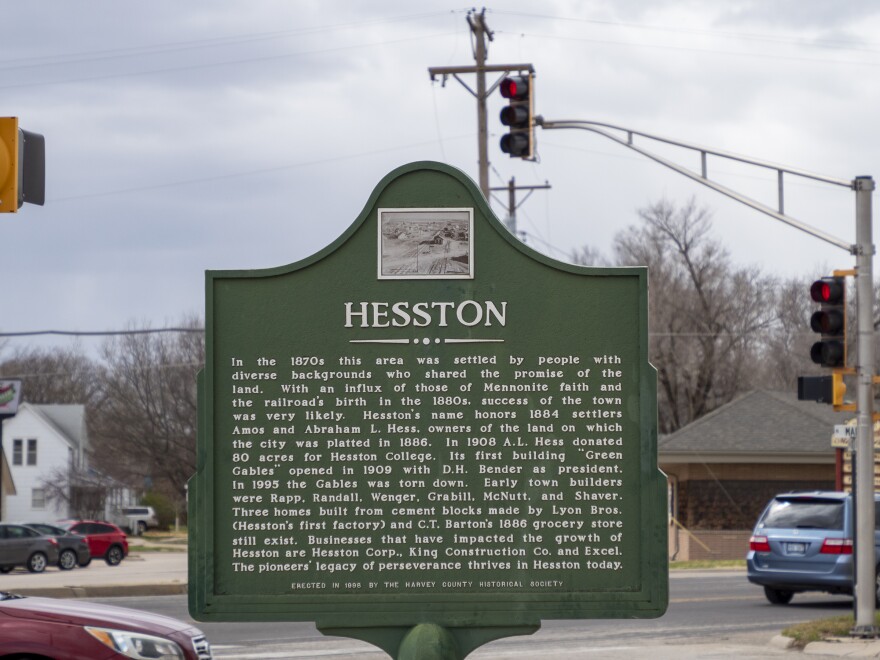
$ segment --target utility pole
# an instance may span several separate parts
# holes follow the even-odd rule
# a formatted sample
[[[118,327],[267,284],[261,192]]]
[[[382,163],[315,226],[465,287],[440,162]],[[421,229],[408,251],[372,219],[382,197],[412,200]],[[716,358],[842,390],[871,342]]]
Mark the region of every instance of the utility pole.
[[[492,42],[493,34],[486,26],[485,17],[485,8],[477,15],[473,10],[467,14],[468,23],[474,36],[477,85],[478,147],[479,171],[479,186],[488,200],[489,179],[488,174],[488,133],[486,99],[486,79],[485,72],[487,48],[486,39]]]
[[[508,190],[507,216],[505,219],[505,225],[514,236],[518,236],[517,231],[516,210],[535,190],[542,189],[551,189],[550,185],[546,183],[544,185],[518,186],[515,183],[515,178],[511,177],[507,187],[494,187],[489,190],[496,191]],[[528,192],[517,205],[516,198],[516,190],[527,190]]]
[[[486,65],[487,41],[493,41],[493,34],[486,24],[484,9],[477,13],[475,9],[468,12],[467,21],[474,38],[474,66],[431,67],[428,69],[432,82],[438,75],[442,76],[443,87],[450,74],[477,99],[479,187],[487,201],[490,195],[489,180],[488,133],[486,101],[488,97],[498,86],[503,78],[514,71],[534,71],[531,64]],[[476,73],[476,91],[461,79],[459,74]],[[500,72],[502,76],[487,88],[486,72]]]

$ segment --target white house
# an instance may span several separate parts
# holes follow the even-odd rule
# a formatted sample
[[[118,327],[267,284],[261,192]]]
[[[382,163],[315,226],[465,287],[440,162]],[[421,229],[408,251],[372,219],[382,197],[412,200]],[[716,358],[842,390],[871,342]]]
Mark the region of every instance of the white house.
[[[86,451],[88,442],[85,424],[85,407],[78,404],[63,404],[41,405],[22,403],[15,416],[4,420],[2,434],[4,451],[16,494],[7,494],[2,513],[3,521],[51,522],[68,517],[70,513],[66,503],[48,501],[43,483],[59,474],[68,474],[72,468],[85,468],[87,464]]]
[[[0,458],[0,470],[5,462],[8,472],[3,471],[3,483],[0,489],[0,521],[52,522],[76,516],[69,504],[71,498],[70,481],[85,476],[88,483],[100,485],[103,496],[103,515],[97,514],[98,518],[111,519],[120,507],[137,504],[136,494],[126,486],[93,470],[89,464],[85,406],[81,404],[38,404],[22,403],[16,415],[2,422],[2,452],[5,456],[5,461]],[[63,485],[67,489],[65,502],[48,498],[44,486],[49,480]]]

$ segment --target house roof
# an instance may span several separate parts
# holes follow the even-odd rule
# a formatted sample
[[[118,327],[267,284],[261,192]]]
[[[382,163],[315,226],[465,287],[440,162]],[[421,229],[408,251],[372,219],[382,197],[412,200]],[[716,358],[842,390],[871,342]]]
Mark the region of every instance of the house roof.
[[[87,444],[87,439],[85,425],[85,406],[81,404],[40,404],[32,406],[60,431],[65,435],[79,448],[85,448]]]
[[[81,404],[40,404],[24,403],[19,407],[18,416],[27,411],[35,416],[52,429],[71,446],[71,448],[78,451],[88,449],[88,440],[85,422],[85,406]]]
[[[788,454],[834,456],[830,441],[834,424],[843,424],[854,417],[854,413],[836,413],[831,406],[808,401],[798,401],[794,393],[754,389],[658,441],[658,449],[661,459],[671,454],[699,454],[703,456],[715,454]]]

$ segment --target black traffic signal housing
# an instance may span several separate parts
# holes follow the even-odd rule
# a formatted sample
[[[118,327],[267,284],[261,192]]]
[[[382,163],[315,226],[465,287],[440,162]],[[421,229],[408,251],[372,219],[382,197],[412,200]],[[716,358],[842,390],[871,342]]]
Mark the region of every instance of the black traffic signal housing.
[[[811,317],[810,323],[812,331],[821,334],[821,340],[814,343],[811,348],[811,358],[815,364],[832,368],[845,368],[846,364],[846,283],[844,277],[835,276],[823,278],[814,282],[810,289],[811,298],[821,306]]]
[[[805,401],[812,401],[834,405],[836,410],[844,406],[844,397],[847,388],[843,380],[843,370],[836,369],[831,376],[798,376],[797,390],[798,400]]]
[[[529,71],[506,77],[500,82],[500,90],[502,97],[508,99],[508,105],[501,110],[500,117],[501,123],[509,128],[509,132],[502,136],[500,142],[500,149],[511,156],[529,160],[535,160],[534,91],[534,72]]]
[[[0,213],[15,213],[25,202],[42,206],[45,201],[45,141],[42,135],[19,129],[18,117],[0,117]]]

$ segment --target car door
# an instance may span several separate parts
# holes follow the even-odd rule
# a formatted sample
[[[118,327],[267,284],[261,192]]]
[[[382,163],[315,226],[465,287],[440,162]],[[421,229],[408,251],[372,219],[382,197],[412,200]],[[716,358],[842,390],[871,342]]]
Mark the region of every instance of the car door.
[[[117,533],[115,529],[107,525],[100,523],[89,523],[89,535],[92,539],[93,543],[91,547],[92,556],[104,556],[109,548],[115,540]]]
[[[0,535],[2,535],[2,544],[4,549],[0,563],[7,565],[14,564],[18,565],[23,564],[27,561],[33,542],[33,535],[28,529],[18,525],[0,525]]]

